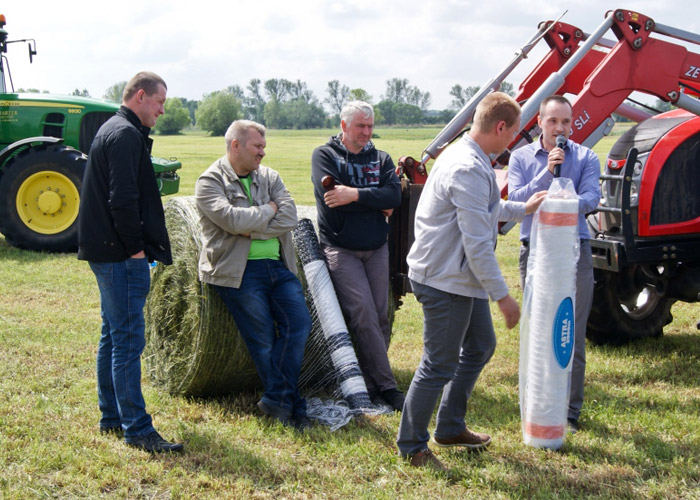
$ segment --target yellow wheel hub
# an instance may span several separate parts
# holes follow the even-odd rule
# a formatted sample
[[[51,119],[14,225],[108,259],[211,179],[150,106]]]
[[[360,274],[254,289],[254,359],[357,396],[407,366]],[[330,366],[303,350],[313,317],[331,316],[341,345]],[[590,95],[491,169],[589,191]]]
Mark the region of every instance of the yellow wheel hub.
[[[75,185],[69,178],[62,174],[54,171],[42,171],[34,174],[24,180],[17,191],[16,206],[20,218],[26,226],[37,233],[46,234],[56,234],[68,229],[77,217],[79,209],[79,192]]]

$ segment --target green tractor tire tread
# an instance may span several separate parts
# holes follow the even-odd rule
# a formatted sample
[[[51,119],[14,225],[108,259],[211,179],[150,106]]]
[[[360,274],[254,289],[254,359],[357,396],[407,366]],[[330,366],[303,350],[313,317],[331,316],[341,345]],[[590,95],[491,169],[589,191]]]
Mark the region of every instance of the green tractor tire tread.
[[[54,172],[68,179],[80,194],[86,158],[80,151],[60,144],[52,144],[25,149],[8,161],[0,171],[0,232],[4,235],[7,242],[15,247],[37,251],[62,252],[73,252],[77,250],[78,242],[78,221],[77,216],[68,228],[54,234],[45,234],[35,231],[24,222],[17,209],[17,196],[23,183],[32,175],[44,171]],[[78,210],[76,205],[72,210]]]

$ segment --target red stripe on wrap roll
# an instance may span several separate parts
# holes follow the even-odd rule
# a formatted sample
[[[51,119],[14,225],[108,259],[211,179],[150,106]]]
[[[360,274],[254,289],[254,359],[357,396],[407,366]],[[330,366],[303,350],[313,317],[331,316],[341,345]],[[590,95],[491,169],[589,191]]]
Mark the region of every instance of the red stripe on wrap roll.
[[[576,213],[543,212],[539,212],[539,219],[540,223],[545,224],[551,226],[574,226],[578,224],[578,214]]]

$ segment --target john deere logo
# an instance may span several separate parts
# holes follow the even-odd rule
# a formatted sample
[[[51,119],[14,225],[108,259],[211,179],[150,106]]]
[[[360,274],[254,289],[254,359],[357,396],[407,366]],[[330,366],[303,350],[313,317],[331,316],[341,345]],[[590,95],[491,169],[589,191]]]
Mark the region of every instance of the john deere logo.
[[[562,369],[566,368],[570,362],[573,349],[574,335],[574,314],[572,298],[568,297],[561,302],[554,319],[553,332],[553,345],[555,357],[559,365]]]

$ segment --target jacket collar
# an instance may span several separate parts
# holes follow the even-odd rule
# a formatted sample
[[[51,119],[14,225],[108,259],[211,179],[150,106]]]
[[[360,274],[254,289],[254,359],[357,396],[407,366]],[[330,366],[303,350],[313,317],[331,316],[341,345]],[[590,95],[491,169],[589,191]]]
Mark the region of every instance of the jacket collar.
[[[240,180],[229,160],[227,154],[220,158],[220,164],[223,172],[230,182],[234,182]],[[258,183],[259,169],[251,172],[250,175],[251,182],[256,184]]]
[[[123,117],[138,129],[142,133],[145,138],[148,138],[151,130],[150,128],[143,125],[138,117],[135,112],[126,106],[122,105],[116,113]]]

